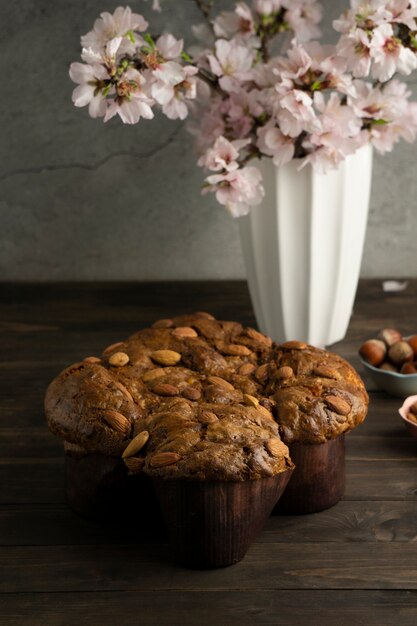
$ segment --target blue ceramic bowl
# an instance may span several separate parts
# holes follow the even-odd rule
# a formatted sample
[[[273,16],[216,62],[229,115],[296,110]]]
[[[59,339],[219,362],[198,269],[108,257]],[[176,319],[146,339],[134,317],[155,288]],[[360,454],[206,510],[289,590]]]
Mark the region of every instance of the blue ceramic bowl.
[[[417,374],[401,374],[396,372],[392,372],[379,369],[360,359],[364,367],[369,373],[379,390],[384,390],[390,395],[401,398],[405,398],[417,394]]]

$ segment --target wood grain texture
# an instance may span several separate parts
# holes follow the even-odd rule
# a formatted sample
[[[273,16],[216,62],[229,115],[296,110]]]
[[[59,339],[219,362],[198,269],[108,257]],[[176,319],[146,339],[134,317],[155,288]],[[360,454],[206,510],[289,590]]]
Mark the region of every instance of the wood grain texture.
[[[101,526],[73,515],[65,503],[62,443],[46,431],[43,414],[43,393],[49,381],[69,363],[100,352],[103,348],[160,318],[193,310],[208,310],[217,316],[256,326],[246,286],[239,282],[195,283],[0,285],[0,595],[0,625],[6,626],[77,626],[84,623],[105,626],[156,625],[185,626],[221,624],[247,626],[257,624],[300,626],[307,624],[326,626],[414,626],[417,622],[417,448],[397,415],[399,401],[376,390],[374,384],[364,376],[371,398],[368,420],[346,437],[347,482],[345,498],[331,509],[310,516],[272,516],[242,562],[222,570],[194,572],[173,565],[165,532],[153,526],[144,531],[121,510],[120,521]],[[357,354],[358,346],[384,326],[398,327],[405,335],[417,332],[417,281],[411,281],[405,293],[383,294],[380,281],[362,281],[359,287],[353,316],[346,339],[332,348],[363,372]]]

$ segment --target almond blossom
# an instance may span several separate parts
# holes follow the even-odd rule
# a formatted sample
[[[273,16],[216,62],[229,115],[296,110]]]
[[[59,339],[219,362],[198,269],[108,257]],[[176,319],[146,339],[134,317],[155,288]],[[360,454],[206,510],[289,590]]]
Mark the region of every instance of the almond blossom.
[[[108,41],[118,37],[124,38],[125,51],[134,50],[134,32],[142,32],[147,29],[148,24],[144,18],[138,14],[132,13],[131,9],[128,7],[118,7],[113,14],[106,12],[101,13],[99,18],[95,21],[93,30],[81,37],[81,42],[84,47],[100,51],[106,45]]]
[[[336,45],[323,45],[310,39],[317,34],[322,9],[316,0],[253,0],[251,8],[246,2],[237,2],[234,9],[212,18],[209,9],[212,3],[198,0],[206,21],[193,29],[200,44],[185,52],[184,41],[167,32],[155,39],[147,31],[147,22],[128,7],[119,7],[112,13],[102,13],[91,31],[82,37],[82,63],[72,63],[69,76],[76,84],[72,97],[76,107],[88,106],[90,117],[102,117],[105,122],[117,116],[126,124],[135,124],[144,119],[152,119],[156,108],[171,120],[189,118],[189,128],[196,138],[198,165],[208,171],[202,192],[213,192],[219,202],[238,218],[261,202],[264,193],[260,171],[250,161],[270,157],[278,168],[295,158],[302,167],[309,165],[322,172],[336,167],[368,141],[381,153],[389,152],[400,139],[411,142],[417,138],[417,103],[410,101],[411,93],[406,84],[394,78],[396,73],[408,75],[417,68],[417,0],[351,0],[349,8],[333,25],[341,35]],[[284,31],[294,38],[285,53],[272,54],[272,44]],[[160,9],[159,3],[154,1],[153,8]]]
[[[214,55],[209,55],[208,58],[212,72],[218,77],[220,86],[224,91],[229,92],[238,90],[240,82],[251,79],[250,70],[252,66],[254,59],[252,51],[241,45],[237,44],[233,41],[230,42],[224,39],[216,40]]]
[[[215,174],[206,178],[206,185],[203,189],[204,193],[211,192],[215,193],[217,201],[226,207],[233,217],[240,217],[245,215],[249,212],[251,207],[260,204],[265,194],[262,184],[262,176],[258,168],[250,166],[246,167],[222,174]]]
[[[373,61],[372,72],[373,77],[383,82],[389,80],[398,70],[401,74],[408,75],[417,67],[417,57],[415,53],[402,45],[400,40],[394,36],[393,27],[389,24],[384,24],[374,30],[371,44],[370,53]]]

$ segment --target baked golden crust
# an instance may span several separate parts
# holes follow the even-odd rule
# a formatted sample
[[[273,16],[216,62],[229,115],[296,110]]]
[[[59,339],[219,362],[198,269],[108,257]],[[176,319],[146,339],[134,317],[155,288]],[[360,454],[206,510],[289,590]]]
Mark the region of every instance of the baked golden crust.
[[[126,463],[129,468],[139,467],[150,475],[201,480],[248,480],[276,474],[290,467],[287,447],[280,442],[320,443],[346,432],[361,422],[366,414],[368,398],[363,383],[352,367],[336,355],[294,342],[277,346],[267,337],[236,322],[221,322],[204,312],[156,322],[153,327],[139,331],[126,340],[106,348],[100,358],[91,357],[64,370],[49,386],[45,400],[46,417],[52,432],[89,453],[97,452],[112,456],[121,456],[134,437],[145,430],[150,438],[137,455],[142,461],[135,463],[130,456]]]
[[[366,417],[369,399],[363,382],[353,367],[338,355],[310,346],[299,348],[286,348],[281,345],[275,347],[272,360],[268,366],[268,381],[266,385],[265,393],[274,399],[281,436],[287,444],[298,443],[316,444],[325,442],[351,430],[360,424]],[[279,375],[283,368],[288,368],[285,380]]]

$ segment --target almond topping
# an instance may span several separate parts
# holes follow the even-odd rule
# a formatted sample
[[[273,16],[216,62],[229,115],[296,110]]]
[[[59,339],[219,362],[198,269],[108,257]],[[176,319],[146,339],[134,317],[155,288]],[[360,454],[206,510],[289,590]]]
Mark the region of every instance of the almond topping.
[[[117,388],[129,401],[134,402],[132,395],[130,393],[126,387],[121,383],[117,381],[114,382],[116,383],[114,383]]]
[[[255,397],[249,394],[244,394],[243,396],[243,400],[246,405],[251,406],[256,408],[259,404],[259,400]]]
[[[307,348],[307,344],[303,342],[295,341],[289,341],[280,345],[279,347],[285,349],[301,350],[305,350]]]
[[[169,350],[158,350],[151,354],[151,359],[156,363],[163,366],[173,366],[177,364],[181,359],[181,354],[175,351]]]
[[[242,376],[248,376],[252,374],[256,369],[256,366],[250,363],[244,363],[238,370],[238,374]]]
[[[122,367],[126,365],[129,361],[130,359],[128,355],[126,353],[122,352],[116,352],[109,357],[109,364],[116,367]]]
[[[324,378],[334,379],[338,379],[339,377],[338,372],[333,368],[326,366],[319,366],[313,369],[313,375]]]
[[[147,442],[149,438],[149,431],[143,431],[133,438],[124,451],[122,455],[123,459],[133,456],[143,448]]]
[[[260,382],[264,382],[268,376],[269,364],[267,363],[258,367],[255,374],[256,379]]]
[[[274,420],[274,418],[271,412],[260,404],[257,407],[257,411],[262,414],[262,416],[268,419]]]
[[[104,352],[103,350],[103,355],[106,355],[114,350],[121,348],[126,348],[126,346],[125,342],[119,342],[112,344],[105,348]]]
[[[182,457],[178,454],[174,452],[163,452],[155,454],[150,461],[150,466],[154,468],[159,468],[177,463]]]
[[[127,434],[130,430],[131,426],[129,420],[125,416],[118,412],[114,410],[108,410],[103,413],[103,418],[108,425],[115,430],[123,434]]]
[[[215,320],[215,317],[212,315],[206,312],[197,312],[196,311],[195,316],[206,319],[211,320]]]
[[[143,468],[145,463],[145,459],[136,457],[129,457],[124,459],[124,462],[126,466],[131,474],[137,474],[141,472]]]
[[[90,363],[95,364],[101,363],[101,359],[97,357],[93,356],[90,356],[85,358],[82,360],[86,363]]]
[[[271,455],[275,457],[287,456],[289,452],[288,447],[278,438],[271,438],[266,444],[266,448]]]
[[[323,399],[329,409],[340,415],[344,416],[349,414],[352,408],[349,402],[338,396],[330,395]]]
[[[146,372],[142,375],[142,380],[145,382],[149,382],[153,380],[164,376],[166,371],[162,368],[155,368],[157,369],[153,369]]]
[[[270,337],[264,335],[255,329],[251,328],[247,329],[247,335],[251,338],[269,347],[272,345],[272,341]]]
[[[163,319],[156,321],[152,326],[152,328],[158,329],[169,328],[173,326],[173,321],[170,319]]]
[[[197,333],[193,328],[189,327],[177,327],[172,331],[172,335],[176,337],[177,338],[192,338],[199,337]]]
[[[221,347],[221,352],[226,355],[231,356],[248,356],[252,354],[251,350],[247,347],[243,345],[237,344],[228,344]]]
[[[208,411],[204,411],[199,414],[199,421],[204,425],[208,425],[218,421],[218,417],[212,412]]]
[[[209,376],[207,379],[208,382],[217,386],[219,386],[229,391],[234,391],[234,388],[232,384],[220,377],[214,376]]]
[[[187,386],[189,387],[184,388],[182,392],[183,397],[192,401],[196,401],[200,399],[201,397],[201,391],[197,388],[191,386]]]
[[[164,396],[174,396],[178,395],[179,391],[178,388],[173,385],[165,383],[157,383],[152,389],[153,392],[159,395]]]
[[[284,367],[280,367],[277,371],[276,376],[278,380],[287,380],[293,377],[294,373],[292,368],[288,366],[282,366]]]

